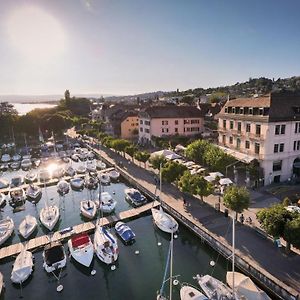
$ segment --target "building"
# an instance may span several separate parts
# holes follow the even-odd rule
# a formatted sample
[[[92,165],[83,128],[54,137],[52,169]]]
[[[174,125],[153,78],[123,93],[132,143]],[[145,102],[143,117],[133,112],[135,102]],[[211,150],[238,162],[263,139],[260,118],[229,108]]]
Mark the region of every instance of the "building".
[[[147,108],[139,113],[139,142],[143,144],[153,142],[152,137],[163,137],[177,135],[186,136],[190,136],[204,132],[204,113],[202,112],[194,106],[175,106],[155,106]]]
[[[265,185],[275,182],[280,182],[292,179],[300,175],[300,93],[284,91],[273,92],[263,97],[236,99],[227,101],[219,114],[218,133],[218,137],[219,145],[223,146],[226,151],[240,160],[248,163],[255,159],[259,161],[264,174],[262,181]]]
[[[139,123],[138,112],[136,111],[128,111],[123,114],[120,119],[120,137],[124,139],[134,139],[138,137],[139,127]]]

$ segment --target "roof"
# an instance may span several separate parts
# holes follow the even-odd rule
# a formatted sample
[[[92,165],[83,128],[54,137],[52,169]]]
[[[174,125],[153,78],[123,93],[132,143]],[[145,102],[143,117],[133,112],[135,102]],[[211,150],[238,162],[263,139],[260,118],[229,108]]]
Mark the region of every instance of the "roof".
[[[226,102],[225,107],[231,107],[229,106],[236,107],[270,107],[271,99],[270,95],[271,94],[260,97],[252,98],[241,98],[230,100]]]
[[[148,108],[147,107],[144,111],[140,112],[140,117],[161,118],[203,118],[205,114],[206,113],[201,111],[194,106],[153,106]]]

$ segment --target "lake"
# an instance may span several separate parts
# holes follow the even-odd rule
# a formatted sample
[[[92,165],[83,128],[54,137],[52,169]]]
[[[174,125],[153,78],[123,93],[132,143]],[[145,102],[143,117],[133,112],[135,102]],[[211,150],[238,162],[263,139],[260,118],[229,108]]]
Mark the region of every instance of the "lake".
[[[19,115],[24,115],[33,110],[33,109],[37,109],[37,108],[41,109],[48,108],[52,108],[56,106],[56,104],[38,103],[12,103],[17,111]]]

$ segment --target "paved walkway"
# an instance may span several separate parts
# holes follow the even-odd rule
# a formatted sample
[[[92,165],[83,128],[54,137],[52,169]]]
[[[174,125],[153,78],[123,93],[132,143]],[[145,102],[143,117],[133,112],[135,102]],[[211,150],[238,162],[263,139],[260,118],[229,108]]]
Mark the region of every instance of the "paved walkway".
[[[252,261],[259,267],[267,270],[270,274],[294,289],[300,293],[300,256],[294,253],[287,255],[283,248],[276,247],[272,241],[257,233],[252,227],[239,224],[236,228],[236,249],[240,256]],[[231,245],[232,234],[231,233],[231,219],[218,212],[210,206],[196,198],[192,196],[183,195],[176,187],[170,184],[164,184],[162,189],[163,191],[161,198],[170,205],[187,215],[191,216],[203,225],[210,231],[219,237],[219,239]],[[126,171],[130,174],[142,185],[150,191],[154,193],[159,192],[155,184],[153,174],[143,168],[144,164],[140,166],[128,160],[109,149],[103,147],[101,153],[104,158],[114,164],[122,163]],[[253,193],[253,201],[261,201],[261,195]],[[209,202],[216,202],[216,196],[211,196],[206,199]],[[255,220],[254,213],[250,211],[249,214],[253,213],[253,220]],[[184,196],[186,204],[182,201]]]

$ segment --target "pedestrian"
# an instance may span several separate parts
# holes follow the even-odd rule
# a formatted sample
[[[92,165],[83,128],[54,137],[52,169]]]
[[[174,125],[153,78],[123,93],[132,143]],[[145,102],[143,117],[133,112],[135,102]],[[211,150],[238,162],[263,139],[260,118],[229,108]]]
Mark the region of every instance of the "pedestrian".
[[[183,203],[185,207],[186,204],[186,200],[187,199],[183,198]]]
[[[249,215],[248,219],[247,219],[249,224],[251,225],[252,223],[252,219]]]
[[[240,217],[240,221],[243,225],[244,221],[244,215],[242,213]]]

